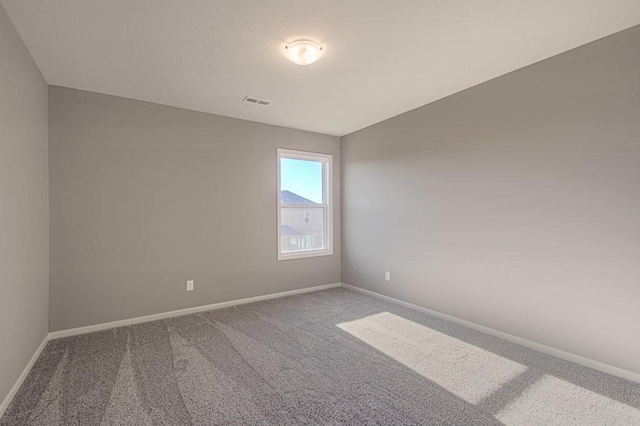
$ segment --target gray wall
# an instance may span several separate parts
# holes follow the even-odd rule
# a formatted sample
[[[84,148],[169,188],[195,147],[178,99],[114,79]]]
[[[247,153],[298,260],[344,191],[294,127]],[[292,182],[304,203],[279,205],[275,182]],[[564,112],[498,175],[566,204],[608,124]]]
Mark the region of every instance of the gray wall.
[[[640,173],[640,27],[635,27],[396,117],[342,138],[343,192],[342,281],[586,357],[640,373]],[[391,270],[392,282],[384,282],[384,270]]]
[[[50,86],[51,290],[51,331],[117,320],[218,302],[332,283],[340,281],[340,166],[338,138],[249,122],[99,94]],[[276,147],[315,151],[334,155],[334,198],[335,240],[334,255],[317,258],[277,261],[276,208]],[[185,284],[188,279],[195,279],[195,292],[185,292]]]
[[[0,4],[0,403],[4,398],[48,332],[49,219],[48,178],[47,84]]]

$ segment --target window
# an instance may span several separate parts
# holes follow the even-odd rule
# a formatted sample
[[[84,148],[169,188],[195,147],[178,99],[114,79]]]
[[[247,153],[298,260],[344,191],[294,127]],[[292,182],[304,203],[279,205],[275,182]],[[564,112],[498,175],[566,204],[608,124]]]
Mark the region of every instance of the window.
[[[332,255],[332,212],[331,201],[332,155],[313,153],[283,149],[278,149],[277,153],[278,159],[278,259],[282,260],[327,255]]]

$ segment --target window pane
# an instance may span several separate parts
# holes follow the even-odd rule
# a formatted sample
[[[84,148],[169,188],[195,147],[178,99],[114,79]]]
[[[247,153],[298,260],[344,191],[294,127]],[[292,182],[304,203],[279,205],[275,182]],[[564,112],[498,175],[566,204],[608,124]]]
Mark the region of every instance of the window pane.
[[[321,161],[303,160],[287,158],[281,158],[281,202],[284,204],[323,204],[323,166]]]
[[[300,252],[315,250],[321,250],[325,248],[324,235],[324,208],[320,207],[304,208],[289,208],[283,207],[281,210],[281,249],[283,253]]]

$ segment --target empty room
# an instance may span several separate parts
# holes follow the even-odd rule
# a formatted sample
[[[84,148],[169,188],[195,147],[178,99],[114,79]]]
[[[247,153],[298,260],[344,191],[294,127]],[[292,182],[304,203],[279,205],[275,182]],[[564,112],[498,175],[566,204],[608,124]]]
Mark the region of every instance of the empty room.
[[[0,0],[0,425],[640,425],[640,0],[175,0]]]

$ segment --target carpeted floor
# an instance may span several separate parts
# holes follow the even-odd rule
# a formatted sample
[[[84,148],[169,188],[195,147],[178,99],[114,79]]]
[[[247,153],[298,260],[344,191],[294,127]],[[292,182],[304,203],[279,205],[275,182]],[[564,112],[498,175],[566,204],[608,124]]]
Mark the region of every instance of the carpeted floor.
[[[50,341],[2,419],[0,425],[198,425],[239,424],[262,425],[335,424],[363,425],[514,424],[531,425],[640,424],[640,385],[542,354],[436,318],[345,289],[334,289]]]

